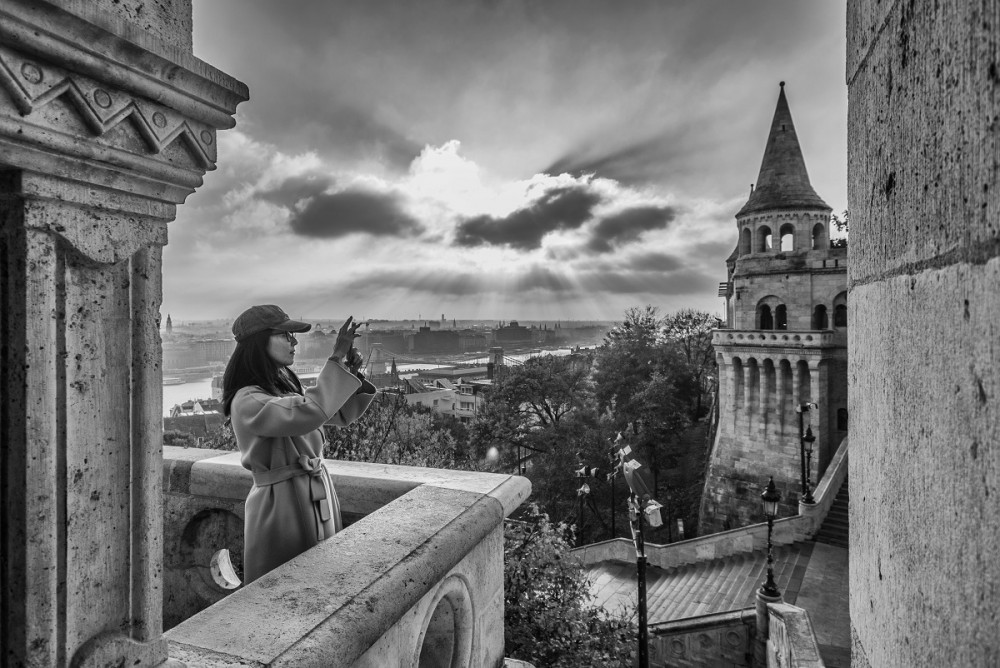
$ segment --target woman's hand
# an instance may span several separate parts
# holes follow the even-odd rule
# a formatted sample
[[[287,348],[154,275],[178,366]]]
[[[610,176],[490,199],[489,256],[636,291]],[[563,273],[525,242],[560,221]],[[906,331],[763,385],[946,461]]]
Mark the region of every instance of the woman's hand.
[[[331,358],[336,358],[343,362],[347,363],[350,358],[355,339],[361,335],[356,332],[362,323],[353,323],[353,316],[350,316],[339,330]]]

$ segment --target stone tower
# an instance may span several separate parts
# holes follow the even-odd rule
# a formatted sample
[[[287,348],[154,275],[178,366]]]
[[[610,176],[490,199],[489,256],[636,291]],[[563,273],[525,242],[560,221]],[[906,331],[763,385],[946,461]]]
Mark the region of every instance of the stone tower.
[[[720,416],[701,508],[701,529],[705,534],[761,521],[760,491],[771,475],[782,492],[783,516],[796,514],[804,466],[800,454],[798,406],[811,402],[818,406],[803,415],[816,438],[810,475],[814,485],[847,432],[847,358],[846,247],[832,249],[829,234],[831,208],[815,193],[810,182],[782,83],[756,186],[737,215],[738,245],[727,261],[727,281],[719,291],[726,299],[727,326],[714,333],[713,341],[718,361]]]

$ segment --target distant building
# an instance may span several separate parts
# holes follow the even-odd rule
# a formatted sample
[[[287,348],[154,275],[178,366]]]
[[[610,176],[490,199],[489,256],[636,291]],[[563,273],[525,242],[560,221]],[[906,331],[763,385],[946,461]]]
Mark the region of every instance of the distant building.
[[[532,332],[529,328],[522,326],[516,321],[511,321],[509,324],[498,327],[493,332],[495,344],[507,347],[516,346],[529,346],[533,344]]]

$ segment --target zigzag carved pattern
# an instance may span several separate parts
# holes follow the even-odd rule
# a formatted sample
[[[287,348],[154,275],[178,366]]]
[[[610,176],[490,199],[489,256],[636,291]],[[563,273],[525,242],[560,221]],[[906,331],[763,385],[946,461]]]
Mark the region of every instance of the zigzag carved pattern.
[[[159,153],[176,141],[182,141],[203,170],[214,170],[217,157],[214,132],[207,126],[187,119],[168,108],[146,100],[133,98],[127,94],[109,89],[97,82],[81,75],[74,75],[52,66],[28,59],[11,49],[0,47],[0,85],[10,96],[21,115],[26,116],[64,95],[69,100],[85,124],[95,135],[102,136],[127,119],[131,119],[139,134],[154,153]]]

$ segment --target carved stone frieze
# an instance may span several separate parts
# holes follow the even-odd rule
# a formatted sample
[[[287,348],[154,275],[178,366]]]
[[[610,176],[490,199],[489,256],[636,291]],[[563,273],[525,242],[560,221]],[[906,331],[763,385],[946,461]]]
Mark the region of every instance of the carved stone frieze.
[[[152,153],[159,153],[176,141],[182,141],[194,159],[196,166],[204,170],[214,169],[217,158],[215,130],[206,124],[189,119],[164,106],[112,88],[95,80],[40,61],[0,45],[0,83],[22,116],[29,120],[37,116],[36,111],[60,97],[70,102],[82,121],[94,135],[103,136],[121,123],[130,120]]]

